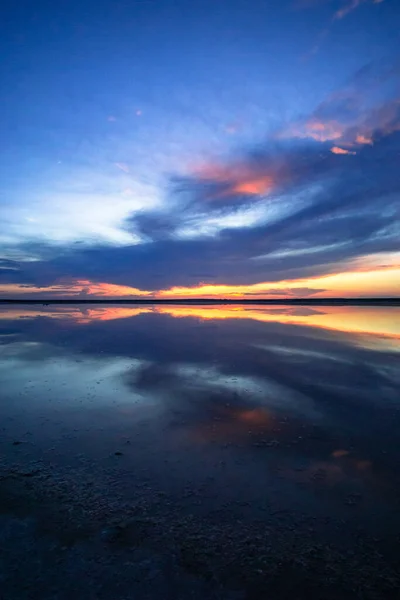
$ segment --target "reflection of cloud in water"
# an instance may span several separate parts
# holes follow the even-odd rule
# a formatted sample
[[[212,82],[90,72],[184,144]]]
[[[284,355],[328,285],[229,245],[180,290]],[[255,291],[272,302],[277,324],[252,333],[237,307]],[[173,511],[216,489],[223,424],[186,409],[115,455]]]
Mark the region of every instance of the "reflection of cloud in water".
[[[10,317],[1,321],[3,352],[15,350],[23,354],[24,363],[10,366],[30,375],[32,362],[45,378],[52,360],[43,354],[44,350],[62,365],[49,372],[48,377],[69,379],[76,387],[82,381],[83,388],[96,377],[102,379],[108,368],[116,370],[108,379],[117,379],[122,398],[140,397],[150,404],[154,402],[166,413],[183,414],[187,421],[198,426],[213,422],[214,417],[226,422],[245,423],[245,414],[268,414],[269,421],[282,415],[307,422],[314,421],[346,431],[358,426],[359,410],[366,416],[362,423],[372,423],[377,416],[376,411],[390,408],[398,395],[400,372],[398,360],[390,345],[376,347],[358,344],[359,333],[338,333],[327,327],[315,326],[315,319],[341,322],[342,328],[350,329],[350,323],[381,333],[367,335],[379,340],[382,332],[396,331],[398,309],[385,308],[323,307],[324,313],[312,309],[301,307],[224,306],[218,307],[192,306],[80,306],[21,307],[1,308],[1,315]],[[30,351],[11,342],[17,341],[40,344]],[[103,381],[96,389],[96,395],[104,392]],[[110,390],[110,399],[116,394]]]
[[[131,388],[143,394],[152,393],[158,398],[159,406],[163,407],[166,417],[178,432],[188,435],[192,441],[244,442],[251,444],[257,441],[258,436],[268,434],[267,440],[273,441],[278,435],[277,431],[286,430],[286,435],[293,427],[286,423],[287,415],[300,420],[320,422],[321,416],[307,397],[286,386],[280,385],[271,380],[254,377],[232,376],[219,371],[216,367],[204,368],[181,364],[162,368],[159,364],[147,364],[128,377]]]
[[[300,482],[319,486],[324,485],[333,486],[343,481],[349,482],[350,481],[368,483],[379,482],[379,475],[372,472],[372,461],[360,459],[350,456],[348,451],[345,455],[335,456],[335,450],[329,459],[323,460],[313,460],[303,469],[285,469],[285,475]]]
[[[396,452],[382,454],[382,444],[396,444],[400,417],[394,409],[399,397],[400,367],[397,354],[389,344],[366,344],[364,339],[379,340],[391,332],[390,342],[396,346],[396,310],[344,307],[322,307],[325,312],[296,307],[112,306],[90,307],[2,307],[0,326],[0,366],[1,398],[11,398],[23,408],[56,408],[61,417],[70,407],[88,410],[86,418],[96,423],[95,409],[110,410],[111,430],[118,422],[128,427],[149,418],[155,443],[161,438],[179,448],[197,444],[208,446],[207,452],[221,444],[251,456],[252,463],[279,469],[282,476],[294,482],[333,485],[342,481],[390,480],[398,465]],[[315,323],[317,319],[326,324],[341,323],[342,332]],[[4,401],[0,406],[3,413],[9,410]],[[362,327],[372,333],[361,333]]]
[[[5,320],[28,319],[40,317],[46,317],[61,320],[69,320],[76,323],[85,324],[96,321],[105,321],[130,318],[153,311],[152,307],[141,307],[133,308],[117,306],[96,306],[92,307],[68,305],[51,305],[47,307],[44,306],[39,309],[35,306],[28,306],[24,307],[0,309],[0,320]]]
[[[266,408],[281,411],[285,411],[289,410],[313,418],[317,417],[317,412],[308,398],[302,394],[297,392],[289,387],[278,383],[270,378],[234,376],[224,374],[215,368],[194,368],[185,365],[177,368],[177,373],[186,383],[186,387],[193,386],[203,389],[205,393],[209,389],[220,390],[224,390],[235,393],[239,396],[244,396]]]
[[[272,411],[285,413],[289,411],[307,418],[318,419],[319,415],[312,402],[305,396],[288,387],[275,382],[271,379],[236,375],[232,376],[219,371],[216,367],[205,368],[200,366],[194,367],[188,364],[179,364],[162,371],[158,366],[147,365],[135,372],[134,377],[129,379],[133,388],[157,390],[160,395],[168,399],[168,404],[175,402],[185,410],[192,411],[194,407],[202,409],[206,407],[218,410],[221,405],[224,411],[230,405],[230,412],[240,408],[240,414],[248,414],[249,418],[252,410],[259,409],[261,414]]]
[[[73,355],[55,351],[52,346],[34,342],[16,342],[0,346],[0,375],[2,398],[11,397],[15,399],[21,394],[29,397],[30,406],[38,404],[44,405],[50,402],[61,404],[63,408],[67,409],[77,405],[111,405],[118,397],[118,403],[133,403],[143,401],[143,396],[125,388],[122,382],[122,377],[127,371],[131,372],[141,367],[143,362],[121,357],[102,356],[77,358]]]
[[[344,335],[344,339],[351,344],[379,350],[397,350],[400,346],[400,309],[396,307],[384,307],[325,306],[316,308],[297,306],[262,306],[232,305],[208,306],[176,305],[116,306],[71,306],[30,307],[6,309],[0,309],[0,319],[34,318],[39,316],[70,320],[76,323],[85,324],[97,321],[107,321],[132,318],[145,314],[152,313],[166,315],[176,318],[191,318],[206,321],[216,321],[236,319],[244,319],[267,323],[271,322],[312,327],[317,329],[328,330]]]

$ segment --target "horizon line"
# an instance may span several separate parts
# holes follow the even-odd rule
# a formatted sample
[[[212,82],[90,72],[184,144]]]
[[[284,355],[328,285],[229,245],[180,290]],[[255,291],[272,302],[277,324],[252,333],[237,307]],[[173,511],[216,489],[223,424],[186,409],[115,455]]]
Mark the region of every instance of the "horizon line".
[[[356,298],[340,297],[318,298],[253,298],[185,298],[150,298],[145,298],[0,298],[1,304],[106,304],[197,304],[201,303],[210,304],[317,304],[336,304],[340,303],[349,304],[391,304],[400,305],[400,297],[364,297]]]

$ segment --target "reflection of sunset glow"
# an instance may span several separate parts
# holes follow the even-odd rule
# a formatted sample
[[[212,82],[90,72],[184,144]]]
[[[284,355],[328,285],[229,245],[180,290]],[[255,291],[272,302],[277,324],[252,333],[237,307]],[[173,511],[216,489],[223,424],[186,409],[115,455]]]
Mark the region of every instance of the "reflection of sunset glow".
[[[383,348],[400,349],[400,309],[396,307],[387,307],[383,310],[378,307],[326,306],[309,309],[299,306],[277,306],[273,307],[233,305],[205,306],[197,305],[147,305],[134,307],[120,306],[67,306],[47,307],[38,309],[34,307],[28,308],[24,307],[0,310],[0,320],[5,319],[32,318],[45,316],[60,319],[67,319],[83,324],[93,321],[104,321],[131,318],[147,313],[164,314],[176,318],[193,318],[204,320],[248,319],[266,323],[271,322],[301,326],[313,327],[345,333],[353,334],[353,342]],[[370,339],[354,337],[355,334],[370,336]]]
[[[332,452],[332,457],[337,458],[341,458],[347,456],[349,453],[349,451],[341,449],[339,449]]]
[[[308,468],[303,471],[292,471],[289,476],[306,483],[321,485],[334,485],[341,481],[347,480],[370,479],[372,475],[370,471],[372,464],[369,460],[361,460],[347,456],[348,452],[335,457],[335,452],[333,452],[331,457],[342,460],[334,460],[318,461],[312,462]]]
[[[57,306],[40,309],[34,307],[30,308],[16,308],[0,310],[0,320],[10,320],[41,317],[46,317],[61,320],[66,319],[78,323],[85,324],[94,321],[107,321],[134,317],[144,313],[154,312],[151,307],[138,307],[132,308],[116,306],[103,307],[99,306],[90,308],[75,306],[61,306]]]
[[[258,409],[246,410],[238,411],[234,413],[235,418],[240,421],[253,425],[258,425],[263,426],[270,422],[270,417],[268,413],[265,409],[257,408]]]
[[[379,338],[379,343],[384,347],[392,341],[395,342],[395,347],[399,347],[400,337],[400,309],[387,307],[384,311],[378,307],[325,306],[314,309],[308,314],[301,314],[301,307],[268,307],[256,306],[250,307],[237,305],[233,306],[209,307],[203,306],[177,306],[157,307],[157,312],[168,314],[175,317],[192,317],[206,320],[211,319],[249,319],[264,322],[276,322],[302,326],[307,326],[347,333],[368,334]],[[367,339],[362,342],[367,344]]]
[[[82,323],[88,323],[92,321],[107,321],[119,319],[130,318],[140,315],[140,314],[152,312],[151,307],[147,308],[145,307],[129,308],[115,307],[109,306],[111,307],[101,308],[103,307],[88,309],[76,309],[72,317],[76,321]]]
[[[218,413],[219,418],[211,423],[202,423],[196,426],[191,432],[191,438],[197,442],[206,443],[213,441],[237,441],[241,439],[246,439],[254,433],[265,433],[273,428],[275,421],[273,417],[267,410],[262,408],[244,409],[223,407],[225,408]]]

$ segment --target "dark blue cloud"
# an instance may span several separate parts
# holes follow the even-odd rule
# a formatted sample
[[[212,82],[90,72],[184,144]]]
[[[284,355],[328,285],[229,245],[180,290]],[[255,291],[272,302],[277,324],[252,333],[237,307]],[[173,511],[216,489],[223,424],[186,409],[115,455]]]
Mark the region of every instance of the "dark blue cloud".
[[[146,234],[151,242],[133,246],[115,247],[102,245],[83,248],[78,244],[64,248],[44,246],[45,259],[34,262],[18,263],[19,272],[3,269],[3,281],[19,281],[35,285],[48,286],[60,279],[81,279],[127,285],[150,290],[168,288],[175,285],[190,286],[202,282],[232,284],[250,284],[262,281],[274,281],[319,275],[340,270],[340,263],[363,255],[398,250],[400,217],[398,163],[397,158],[400,147],[400,133],[396,132],[377,139],[373,146],[365,145],[358,147],[356,155],[344,156],[331,154],[329,145],[312,141],[297,144],[246,152],[241,159],[249,169],[257,173],[264,167],[272,172],[278,163],[287,177],[280,182],[272,200],[267,197],[254,198],[232,193],[229,197],[230,204],[244,205],[256,202],[281,202],[280,198],[292,195],[289,212],[256,226],[222,230],[216,236],[181,240],[176,234],[189,211],[198,210],[202,205],[202,194],[208,196],[209,190],[202,190],[200,181],[195,177],[185,179],[185,191],[192,200],[180,214],[146,214],[129,222],[127,227],[136,227]],[[212,214],[213,207],[207,209]]]

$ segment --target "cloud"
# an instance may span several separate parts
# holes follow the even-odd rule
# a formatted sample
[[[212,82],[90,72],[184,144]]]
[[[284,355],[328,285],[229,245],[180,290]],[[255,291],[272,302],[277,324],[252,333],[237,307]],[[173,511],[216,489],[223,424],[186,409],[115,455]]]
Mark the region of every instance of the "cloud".
[[[358,134],[355,140],[357,144],[365,145],[364,144],[372,145],[373,143],[372,139],[362,134]]]
[[[314,9],[319,6],[336,5],[340,4],[331,17],[331,24],[322,29],[318,35],[316,41],[310,51],[306,54],[304,58],[309,58],[318,52],[322,43],[328,36],[331,30],[332,23],[336,21],[340,21],[345,17],[363,5],[370,4],[380,4],[385,0],[296,0],[293,5],[294,9],[300,10],[309,9]]]
[[[185,177],[185,193],[188,207],[180,211],[176,209],[163,215],[149,213],[131,219],[128,227],[136,227],[147,234],[148,243],[115,247],[100,244],[91,247],[71,246],[63,247],[44,244],[41,250],[35,245],[36,258],[43,252],[43,259],[32,262],[17,261],[19,281],[33,285],[50,286],[55,284],[61,275],[66,279],[133,287],[139,290],[164,290],[175,286],[188,287],[206,284],[235,286],[321,276],[347,269],[346,262],[360,256],[397,250],[400,218],[398,202],[400,187],[396,152],[400,146],[400,134],[396,132],[377,140],[373,146],[363,144],[351,161],[339,161],[328,145],[306,140],[296,145],[268,145],[265,150],[250,151],[244,154],[242,160],[248,171],[260,172],[264,165],[268,173],[272,167],[286,174],[272,197],[255,197],[266,212],[272,204],[278,208],[273,217],[250,227],[227,228],[210,236],[200,236],[184,239],[177,234],[191,211],[197,212],[202,208],[208,215],[214,211],[208,200],[209,188],[204,188],[202,176]],[[253,203],[255,198],[233,193],[225,198],[226,206]],[[2,280],[15,282],[15,271],[7,271]],[[170,194],[176,185],[179,189],[179,183],[174,179]],[[27,246],[24,253],[30,254]]]
[[[380,4],[385,0],[350,0],[341,8],[336,11],[334,15],[334,19],[341,19],[343,18],[362,5],[367,3],[372,4]]]
[[[330,4],[342,5],[334,11],[333,20],[338,20],[342,19],[355,10],[365,4],[380,4],[385,0],[296,0],[293,4],[294,8],[299,9],[309,9]]]
[[[337,121],[329,121],[331,120],[324,121],[313,117],[297,125],[292,126],[281,134],[282,137],[307,138],[322,142],[340,139],[343,135],[345,130],[345,126]]]
[[[371,145],[378,139],[400,130],[400,67],[398,62],[389,62],[379,69],[376,65],[368,65],[362,69],[342,88],[332,93],[315,108],[312,114],[286,126],[276,133],[276,139],[311,139],[321,142],[332,141],[342,146],[355,147],[359,145]]]
[[[354,151],[347,150],[345,149],[337,146],[333,146],[330,151],[334,154],[343,155],[354,155],[357,153]]]
[[[251,286],[265,281],[271,291],[277,287],[274,282],[303,280],[348,270],[355,258],[397,250],[400,231],[398,156],[400,145],[400,108],[396,89],[398,72],[393,65],[388,65],[379,74],[370,66],[359,71],[345,87],[331,94],[301,121],[290,123],[279,132],[253,147],[238,147],[232,155],[208,160],[179,172],[171,172],[164,187],[162,204],[141,202],[137,207],[129,195],[123,208],[132,207],[129,217],[123,221],[123,242],[111,245],[100,239],[89,244],[71,244],[69,240],[54,244],[44,240],[18,246],[20,257],[4,256],[13,263],[0,270],[0,276],[5,285],[18,282],[32,286],[51,286],[82,285],[79,293],[90,294],[96,285],[124,286],[145,292],[204,286]],[[94,198],[93,210],[85,216],[85,227],[89,230],[99,217]],[[365,100],[365,89],[374,89],[375,98]],[[307,282],[283,286],[313,288]],[[75,219],[81,221],[83,217],[77,203]],[[107,211],[114,212],[114,204],[110,200]],[[386,94],[386,83],[390,83],[391,95]],[[341,161],[339,154],[352,156]],[[325,289],[321,282],[316,288]],[[103,295],[101,286],[96,293]]]
[[[198,168],[194,171],[200,181],[212,183],[210,185],[220,187],[210,194],[210,200],[215,200],[228,196],[255,196],[266,195],[274,189],[274,181],[272,175],[265,173],[265,165],[257,172],[253,165],[248,165],[239,163],[227,165],[222,165],[214,163],[204,165]]]
[[[130,172],[129,166],[125,163],[115,162],[117,163],[114,163],[116,167],[125,172],[128,173]]]
[[[143,297],[151,295],[151,292],[123,285],[118,285],[102,282],[94,282],[87,280],[72,278],[68,279],[64,278],[59,278],[56,283],[50,285],[42,286],[28,283],[16,285],[0,284],[0,291],[10,297],[14,295],[21,295],[31,297],[51,297],[84,298],[86,299],[91,297],[95,298],[104,297],[108,298],[133,297]]]
[[[61,249],[53,248],[53,258],[48,258],[50,248],[45,248],[47,258],[41,261],[19,263],[19,280],[38,285],[52,285],[61,274],[65,277],[131,286],[143,290],[160,290],[178,286],[189,287],[204,282],[211,284],[249,285],[262,281],[276,281],[316,276],[341,270],[340,264],[361,255],[398,249],[399,209],[397,199],[400,187],[395,149],[399,147],[400,137],[397,132],[370,146],[363,146],[350,162],[338,161],[328,148],[322,152],[317,142],[286,151],[285,156],[294,172],[289,184],[289,200],[275,198],[275,202],[289,202],[289,210],[278,215],[275,219],[249,228],[227,229],[212,237],[202,237],[195,239],[180,239],[176,234],[172,217],[163,230],[163,235],[156,234],[153,241],[135,246],[112,247],[106,246]],[[255,160],[258,169],[264,157],[249,154],[246,161]],[[198,180],[193,177],[193,191],[198,204],[201,200],[198,195]],[[316,190],[303,196],[298,190],[303,188]],[[148,229],[149,237],[155,232],[152,224]],[[191,188],[186,180],[188,194]]]

